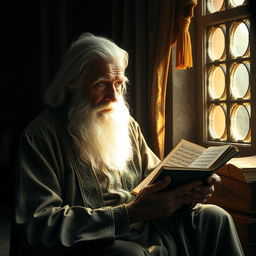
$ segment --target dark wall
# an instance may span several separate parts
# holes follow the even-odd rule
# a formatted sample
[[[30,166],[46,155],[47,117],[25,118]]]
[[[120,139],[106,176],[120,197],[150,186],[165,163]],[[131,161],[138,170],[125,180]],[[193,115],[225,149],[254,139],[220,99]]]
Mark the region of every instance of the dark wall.
[[[13,176],[19,135],[21,131],[33,117],[34,117],[43,109],[42,96],[59,65],[63,55],[73,38],[78,36],[81,32],[89,32],[110,37],[112,36],[112,1],[90,0],[92,1],[78,0],[27,0],[21,1],[17,0],[15,1],[6,1],[1,8],[1,30],[3,35],[2,40],[2,66],[4,63],[4,70],[2,75],[2,79],[0,100],[0,119],[1,123],[0,134],[0,168],[1,172],[0,187],[0,199],[7,203],[11,200],[13,188]]]

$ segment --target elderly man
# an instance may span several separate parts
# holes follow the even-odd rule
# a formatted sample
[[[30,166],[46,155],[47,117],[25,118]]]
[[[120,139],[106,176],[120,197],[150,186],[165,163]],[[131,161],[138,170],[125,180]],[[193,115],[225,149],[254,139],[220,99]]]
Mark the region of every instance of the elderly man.
[[[148,147],[137,123],[130,115],[124,98],[127,80],[125,70],[128,64],[128,53],[108,39],[83,33],[71,46],[64,57],[61,67],[45,96],[47,109],[30,123],[21,135],[18,163],[17,186],[17,201],[15,218],[20,234],[22,248],[21,255],[49,255],[59,253],[63,255],[118,255],[122,256],[157,255],[207,256],[212,255],[243,255],[241,247],[231,216],[218,206],[201,204],[214,192],[214,183],[221,181],[218,175],[212,175],[208,180],[209,186],[205,186],[199,180],[170,191],[163,190],[172,181],[167,177],[161,181],[148,186],[136,197],[130,192],[160,161]]]

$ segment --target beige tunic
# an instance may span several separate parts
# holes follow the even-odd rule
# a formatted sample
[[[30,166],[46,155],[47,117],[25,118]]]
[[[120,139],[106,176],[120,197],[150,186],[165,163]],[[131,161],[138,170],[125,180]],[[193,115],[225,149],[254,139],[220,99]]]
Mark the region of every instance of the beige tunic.
[[[91,168],[80,164],[73,145],[66,129],[66,114],[60,110],[46,110],[29,124],[21,136],[18,163],[16,221],[24,233],[25,240],[31,245],[42,245],[48,247],[58,245],[71,246],[82,241],[89,242],[99,240],[129,239],[130,235],[127,212],[124,204],[133,198],[130,192],[141,180],[145,173],[150,170],[158,163],[158,159],[147,146],[137,123],[131,117],[130,122],[131,137],[134,150],[134,158],[130,165],[130,172],[123,177],[125,188],[118,192],[119,200],[115,204],[104,202],[103,197],[98,180]]]
[[[129,171],[111,173],[101,181],[90,168],[79,163],[76,152],[66,129],[67,122],[64,110],[47,110],[29,124],[21,136],[18,161],[17,184],[17,204],[15,218],[20,232],[23,239],[22,244],[31,248],[74,248],[78,245],[86,247],[100,243],[110,243],[117,239],[134,241],[149,249],[150,255],[159,255],[163,256],[174,255],[228,255],[224,248],[233,248],[231,256],[242,255],[239,243],[231,217],[222,210],[216,207],[203,207],[199,206],[186,213],[160,220],[129,225],[127,212],[125,204],[134,198],[130,192],[155,165],[160,161],[148,147],[137,123],[131,117],[130,122],[131,139],[133,144],[134,154],[133,160],[129,164]],[[209,223],[209,216],[215,220],[205,228],[204,223]],[[108,180],[108,185],[104,186],[104,179]],[[218,214],[209,214],[209,208],[213,212]],[[225,236],[219,238],[225,229]],[[214,248],[211,252],[206,248]],[[223,254],[219,253],[221,248]]]

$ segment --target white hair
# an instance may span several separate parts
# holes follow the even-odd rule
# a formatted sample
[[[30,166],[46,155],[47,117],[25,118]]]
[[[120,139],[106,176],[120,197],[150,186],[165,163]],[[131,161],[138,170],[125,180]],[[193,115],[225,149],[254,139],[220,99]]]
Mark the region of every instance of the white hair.
[[[72,83],[76,83],[86,71],[88,62],[99,58],[105,60],[110,61],[117,57],[122,59],[123,61],[124,68],[126,68],[128,64],[128,53],[124,50],[117,46],[115,43],[108,39],[103,37],[97,36],[87,33],[80,36],[77,40],[73,42],[71,46],[64,56],[61,66],[45,95],[44,100],[47,105],[51,107],[56,108],[62,106],[66,102],[68,93],[67,85]],[[123,89],[125,90],[125,84]]]
[[[69,133],[73,139],[78,151],[79,159],[80,162],[90,164],[96,173],[103,173],[112,170],[126,171],[128,161],[132,159],[132,147],[129,130],[129,124],[130,116],[128,107],[122,95],[119,96],[117,102],[110,103],[113,109],[110,113],[105,113],[101,115],[97,114],[109,106],[104,106],[92,107],[81,95],[81,93],[77,92],[74,97],[68,114],[70,123],[68,129]]]

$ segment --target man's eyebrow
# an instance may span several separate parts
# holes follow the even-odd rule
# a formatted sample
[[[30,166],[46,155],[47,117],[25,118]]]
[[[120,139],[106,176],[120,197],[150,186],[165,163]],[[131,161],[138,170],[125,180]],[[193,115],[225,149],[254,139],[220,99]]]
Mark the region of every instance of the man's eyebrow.
[[[95,84],[102,81],[112,81],[112,79],[111,78],[106,76],[101,76],[103,77],[100,77],[93,81],[94,85]],[[127,82],[128,80],[129,79],[125,76],[121,77],[123,78],[117,77],[117,79],[116,80],[124,82]]]

